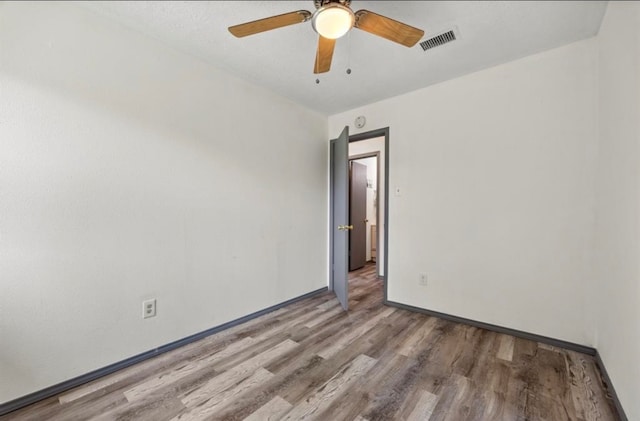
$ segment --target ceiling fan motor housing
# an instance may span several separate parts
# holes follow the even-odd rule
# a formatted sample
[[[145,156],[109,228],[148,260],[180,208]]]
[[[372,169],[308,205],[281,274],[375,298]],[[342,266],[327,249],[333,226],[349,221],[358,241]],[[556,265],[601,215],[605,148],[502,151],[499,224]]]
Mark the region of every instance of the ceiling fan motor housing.
[[[344,6],[349,7],[351,3],[351,0],[314,0],[314,4],[316,8],[317,9],[318,9],[327,4],[332,3],[338,3]]]

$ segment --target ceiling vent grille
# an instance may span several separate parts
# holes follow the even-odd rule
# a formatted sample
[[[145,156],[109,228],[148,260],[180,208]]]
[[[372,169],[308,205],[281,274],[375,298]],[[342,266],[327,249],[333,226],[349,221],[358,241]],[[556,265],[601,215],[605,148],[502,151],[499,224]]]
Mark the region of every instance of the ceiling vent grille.
[[[435,36],[420,43],[420,45],[424,51],[431,49],[456,40],[456,36],[453,30],[451,30],[446,32],[439,35]]]

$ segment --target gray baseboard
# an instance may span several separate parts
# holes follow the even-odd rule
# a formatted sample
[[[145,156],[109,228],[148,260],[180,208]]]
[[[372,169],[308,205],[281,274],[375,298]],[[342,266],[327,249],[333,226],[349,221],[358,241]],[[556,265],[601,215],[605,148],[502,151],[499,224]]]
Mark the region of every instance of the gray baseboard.
[[[621,421],[628,421],[628,418],[625,413],[614,387],[612,382],[609,376],[604,363],[601,357],[599,352],[596,352],[595,359],[596,357],[596,362],[600,371],[603,376],[603,379],[607,387],[607,391],[608,391],[613,401]]]
[[[595,348],[570,342],[548,337],[505,327],[482,322],[435,311],[412,306],[390,301],[384,301],[386,305],[425,314],[454,322],[460,323],[496,332],[551,345],[557,347],[583,353],[591,356],[595,356],[597,352]]]
[[[54,396],[81,385],[161,354],[181,347],[219,332],[246,322],[291,304],[316,295],[326,292],[328,288],[323,286],[323,288],[313,291],[226,323],[189,336],[151,350],[142,353],[85,374],[57,384],[10,401],[0,405],[0,416],[1,416],[44,399]]]

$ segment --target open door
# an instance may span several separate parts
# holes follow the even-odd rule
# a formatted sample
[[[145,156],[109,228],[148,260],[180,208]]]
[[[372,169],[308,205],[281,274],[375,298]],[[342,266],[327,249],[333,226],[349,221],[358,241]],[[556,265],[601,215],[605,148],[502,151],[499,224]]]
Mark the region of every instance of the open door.
[[[367,166],[354,161],[350,162],[350,182],[349,186],[350,198],[349,204],[350,220],[350,225],[352,228],[349,233],[349,271],[357,270],[365,266],[366,262],[366,253],[367,205],[366,201],[367,193]]]
[[[344,310],[348,310],[348,231],[352,228],[348,225],[349,175],[348,146],[349,138],[348,125],[338,138],[331,141],[331,189],[332,193],[331,198],[332,225],[331,230],[332,251],[331,256],[331,285]]]

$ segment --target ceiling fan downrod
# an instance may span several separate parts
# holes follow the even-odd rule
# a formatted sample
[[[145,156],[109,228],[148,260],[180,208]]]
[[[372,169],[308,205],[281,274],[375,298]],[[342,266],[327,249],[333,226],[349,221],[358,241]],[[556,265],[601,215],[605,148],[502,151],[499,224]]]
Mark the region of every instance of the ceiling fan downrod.
[[[338,3],[344,6],[349,7],[351,3],[351,0],[314,0],[314,4],[316,9],[318,9],[327,4],[332,3]]]

